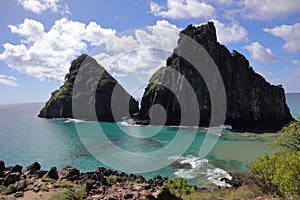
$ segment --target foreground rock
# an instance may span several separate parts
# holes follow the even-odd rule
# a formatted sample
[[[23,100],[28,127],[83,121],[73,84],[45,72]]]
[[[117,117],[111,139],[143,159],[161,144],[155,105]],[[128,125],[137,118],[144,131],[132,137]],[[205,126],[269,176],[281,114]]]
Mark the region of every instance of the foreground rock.
[[[65,83],[57,90],[52,93],[50,98],[43,109],[40,112],[38,116],[45,118],[72,118],[110,122],[121,121],[124,116],[138,112],[138,103],[132,96],[128,94],[122,86],[101,66],[92,58],[86,55],[82,55],[72,62],[69,72],[65,77]],[[113,111],[111,107],[112,99],[115,101],[114,104],[115,106]],[[116,91],[116,98],[112,98],[113,91]],[[76,113],[73,113],[72,108],[72,104],[76,109]],[[76,91],[73,91],[75,83],[75,80],[77,86]],[[78,76],[79,70],[81,75]]]
[[[34,163],[21,172],[16,172],[12,171],[12,167],[5,167],[4,162],[0,162],[3,172],[0,176],[0,199],[13,199],[22,197],[22,199],[34,199],[39,198],[48,199],[56,195],[57,199],[61,198],[59,195],[63,193],[64,195],[69,194],[68,199],[111,199],[109,200],[125,199],[174,200],[181,199],[170,193],[171,192],[162,185],[168,179],[158,176],[147,181],[144,177],[131,174],[130,175],[107,169],[100,167],[94,172],[81,173],[78,169],[68,166],[59,171],[54,167],[47,171],[40,170],[40,166],[38,163]],[[22,166],[18,165],[18,169]],[[44,177],[40,177],[42,173]]]
[[[191,115],[198,110],[182,110],[175,95],[167,88],[162,86],[161,83],[167,83],[169,87],[182,96],[186,93],[183,78],[188,80],[196,95],[199,103],[200,115],[199,126],[208,126],[210,121],[211,113],[211,107],[210,94],[203,78],[191,64],[184,59],[178,56],[175,52],[189,52],[193,55],[193,51],[182,34],[189,36],[200,44],[208,53],[216,65],[220,73],[225,86],[227,102],[227,110],[225,124],[231,125],[234,129],[243,130],[275,131],[280,129],[292,120],[293,120],[286,102],[284,90],[281,86],[275,86],[270,84],[260,75],[256,73],[250,65],[248,60],[241,54],[236,51],[231,52],[217,41],[216,31],[213,22],[208,22],[210,23],[197,27],[190,25],[181,32],[177,47],[172,55],[167,59],[166,66],[158,70],[151,78],[142,98],[141,109],[139,116],[139,122],[143,124],[159,124],[162,122],[156,119],[159,114],[154,118],[149,117],[149,112],[151,107],[156,104],[162,105],[166,111],[166,125],[189,125],[189,120],[181,121],[181,112],[187,112]],[[215,74],[208,74],[212,77],[204,77],[215,80]],[[175,69],[181,74],[173,73]],[[194,55],[194,59],[202,56]],[[215,126],[221,125],[219,124],[212,124]],[[190,102],[185,102],[185,104],[190,104]]]

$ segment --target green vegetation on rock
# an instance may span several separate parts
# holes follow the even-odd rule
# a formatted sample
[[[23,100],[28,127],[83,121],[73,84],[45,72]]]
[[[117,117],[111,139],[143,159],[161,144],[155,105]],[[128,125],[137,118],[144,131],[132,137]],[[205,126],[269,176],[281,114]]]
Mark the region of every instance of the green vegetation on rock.
[[[121,121],[122,117],[126,116],[128,112],[125,108],[127,108],[129,104],[129,114],[138,113],[138,102],[131,96],[128,93],[106,70],[91,57],[85,54],[83,54],[72,62],[68,72],[65,76],[65,82],[60,88],[52,93],[50,98],[47,102],[45,106],[40,112],[38,116],[46,118],[76,118],[88,120],[95,120],[108,122]],[[111,104],[113,91],[118,91],[118,97],[119,101],[116,103],[117,107],[114,108],[116,119],[112,114]],[[76,116],[73,116],[73,108],[74,104],[77,110]],[[97,116],[95,117],[93,110],[95,110]],[[76,106],[76,102],[81,106]]]

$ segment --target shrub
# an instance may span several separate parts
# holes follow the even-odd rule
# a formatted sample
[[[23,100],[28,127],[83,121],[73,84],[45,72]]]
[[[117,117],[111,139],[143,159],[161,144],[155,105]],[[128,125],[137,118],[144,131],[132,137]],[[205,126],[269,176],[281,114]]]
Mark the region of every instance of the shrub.
[[[273,147],[279,147],[280,151],[271,154],[267,154],[261,157],[259,157],[257,161],[252,162],[250,168],[249,173],[253,178],[254,182],[261,192],[268,194],[278,195],[287,198],[292,199],[293,197],[300,198],[300,122],[296,121],[291,123],[287,126],[282,129],[279,133],[279,138],[273,143]]]
[[[287,126],[282,129],[279,133],[279,138],[271,145],[273,146],[282,148],[283,150],[294,151],[300,151],[300,121],[295,121],[293,122],[292,122]]]
[[[193,191],[193,187],[189,185],[185,179],[181,178],[176,178],[178,179],[170,179],[163,185],[167,188],[174,194],[179,194],[179,196],[186,195],[190,195]]]
[[[114,175],[111,175],[106,178],[107,179],[107,183],[110,184],[116,183],[118,179],[118,176]]]

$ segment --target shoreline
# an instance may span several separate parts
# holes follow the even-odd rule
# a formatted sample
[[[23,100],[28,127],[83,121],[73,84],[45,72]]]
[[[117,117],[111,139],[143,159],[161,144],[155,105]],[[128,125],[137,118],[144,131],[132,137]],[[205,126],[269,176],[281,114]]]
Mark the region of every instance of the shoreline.
[[[68,195],[77,195],[82,196],[78,199],[148,199],[181,199],[181,198],[172,193],[165,185],[170,178],[168,177],[162,177],[158,175],[148,180],[140,175],[128,174],[100,167],[94,172],[86,172],[82,173],[77,169],[71,166],[67,166],[58,171],[56,167],[53,167],[48,171],[41,169],[41,165],[36,162],[24,168],[22,166],[18,165],[6,167],[4,162],[0,160],[0,196],[3,200],[16,199],[50,199],[67,191],[67,190],[71,193]],[[239,188],[247,182],[246,175],[242,173],[231,173],[232,179],[230,180],[225,178],[222,180],[233,187],[228,189]],[[188,186],[197,192],[201,192],[210,191],[206,188],[198,188],[195,186]],[[218,187],[217,190],[222,190],[226,187]],[[76,190],[79,194],[74,194]],[[73,200],[78,197],[73,196]]]

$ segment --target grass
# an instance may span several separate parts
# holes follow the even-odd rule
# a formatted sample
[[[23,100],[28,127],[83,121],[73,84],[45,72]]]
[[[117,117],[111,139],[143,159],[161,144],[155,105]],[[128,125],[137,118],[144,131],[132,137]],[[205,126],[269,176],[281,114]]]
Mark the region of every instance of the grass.
[[[2,186],[1,186],[0,190],[0,194],[4,195],[8,195],[14,193],[14,191],[15,191],[13,187],[15,185],[13,184],[10,185],[6,187]]]
[[[78,200],[83,199],[84,194],[86,189],[86,185],[78,185],[73,183],[69,181],[60,181],[53,184],[54,189],[55,188],[60,188],[63,190],[60,190],[49,199],[51,200]]]
[[[73,198],[72,190],[71,192],[70,190],[65,188],[65,189],[59,191],[50,198],[50,200],[72,200]]]
[[[55,180],[50,178],[45,175],[44,175],[41,180],[43,182],[47,182],[54,183],[55,181]]]
[[[216,199],[228,200],[247,199],[252,199],[259,198],[259,200],[280,200],[280,198],[269,195],[260,195],[255,192],[254,192],[253,188],[251,188],[248,186],[244,186],[236,189],[234,188],[228,188],[216,189],[212,191],[208,190],[200,191],[195,191],[193,192],[189,195],[182,195],[183,200],[189,200]]]
[[[73,188],[78,186],[70,181],[57,181],[59,182],[55,182],[53,185],[54,188]]]

